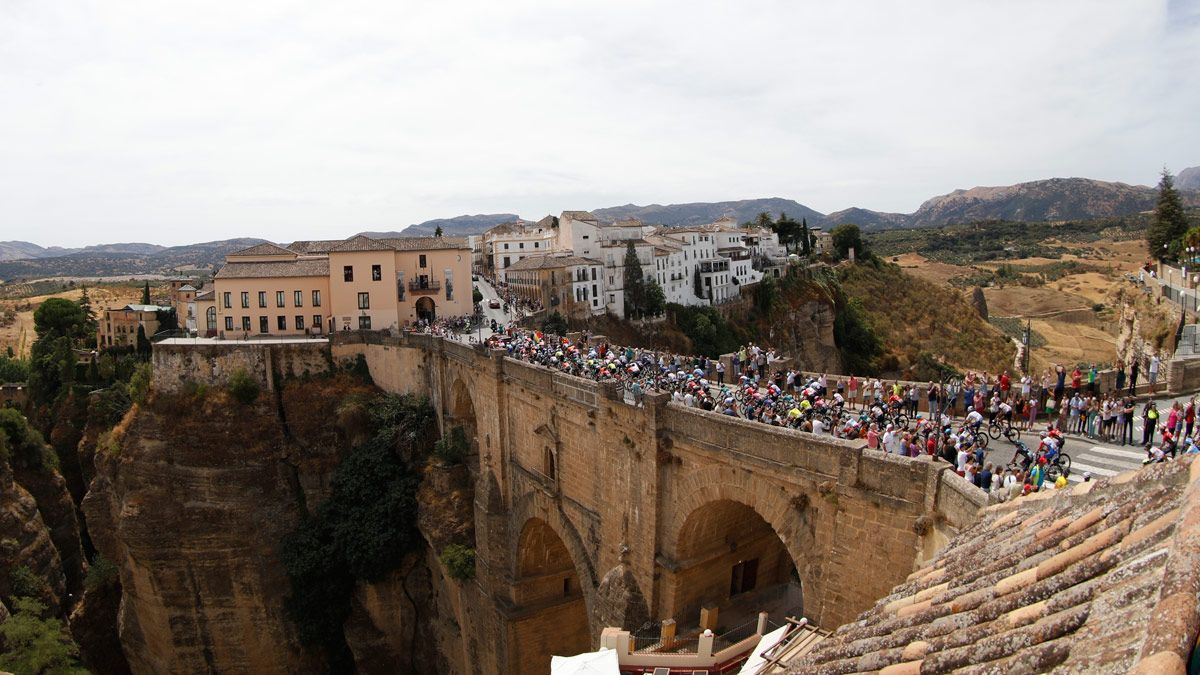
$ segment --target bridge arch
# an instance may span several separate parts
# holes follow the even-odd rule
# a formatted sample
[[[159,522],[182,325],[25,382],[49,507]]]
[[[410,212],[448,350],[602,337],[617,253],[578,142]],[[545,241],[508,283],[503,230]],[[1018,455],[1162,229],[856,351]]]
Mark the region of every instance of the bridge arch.
[[[478,437],[478,425],[476,409],[470,391],[461,377],[455,377],[449,389],[445,410],[446,427],[447,431],[454,426],[462,426],[471,448],[471,453],[477,453],[480,445]]]
[[[564,531],[562,519],[553,517],[558,512],[551,512],[548,519],[536,514],[513,521],[523,523],[518,535],[514,538],[512,591],[516,612],[513,628],[514,643],[512,672],[548,672],[551,655],[572,655],[590,650],[599,636],[593,629],[590,609],[595,589],[589,566],[581,563],[582,549],[572,529]]]
[[[816,514],[805,492],[798,492],[794,486],[787,489],[746,471],[724,466],[711,466],[695,472],[681,480],[681,495],[668,511],[661,538],[664,556],[669,563],[658,578],[659,618],[675,618],[682,627],[698,623],[700,607],[718,606],[721,624],[732,629],[730,622],[749,618],[761,610],[775,610],[773,618],[779,620],[778,611],[803,611],[810,619],[819,620],[821,574],[816,547]]]

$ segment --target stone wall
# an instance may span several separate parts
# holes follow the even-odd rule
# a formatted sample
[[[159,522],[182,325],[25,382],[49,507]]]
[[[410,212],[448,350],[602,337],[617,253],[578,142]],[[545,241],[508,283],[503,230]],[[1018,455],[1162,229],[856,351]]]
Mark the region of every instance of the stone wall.
[[[242,370],[256,379],[263,389],[273,389],[275,378],[271,377],[272,372],[281,377],[297,377],[328,372],[332,366],[329,344],[324,339],[290,343],[275,343],[248,341],[234,341],[198,344],[176,344],[156,343],[153,348],[153,366],[152,386],[155,391],[171,394],[178,393],[190,385],[201,384],[220,387],[227,386],[233,373]]]

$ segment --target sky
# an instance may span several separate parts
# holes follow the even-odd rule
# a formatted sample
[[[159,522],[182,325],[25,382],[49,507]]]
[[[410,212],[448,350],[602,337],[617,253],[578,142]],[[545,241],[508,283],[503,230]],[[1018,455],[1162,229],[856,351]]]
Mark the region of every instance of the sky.
[[[1153,185],[1160,170],[1200,165],[1200,0],[937,0],[813,2],[800,0],[539,2],[355,1],[332,3],[185,1],[0,0],[0,238],[66,246],[122,241],[178,244],[250,235],[279,241],[342,236],[468,213],[515,213],[533,220],[549,213],[616,205],[785,197],[826,213],[852,206],[909,213],[931,196],[957,189],[1068,175]]]

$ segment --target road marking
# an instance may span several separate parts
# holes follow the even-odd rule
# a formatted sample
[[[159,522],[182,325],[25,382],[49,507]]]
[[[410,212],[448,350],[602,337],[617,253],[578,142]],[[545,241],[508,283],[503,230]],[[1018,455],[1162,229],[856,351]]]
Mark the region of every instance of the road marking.
[[[1094,446],[1085,452],[1135,460],[1143,460],[1146,456],[1144,452],[1108,448],[1101,446]]]
[[[1089,472],[1095,476],[1103,476],[1108,477],[1116,475],[1121,471],[1086,464],[1073,460],[1071,466],[1071,474],[1074,475],[1078,472],[1081,476],[1083,472]]]

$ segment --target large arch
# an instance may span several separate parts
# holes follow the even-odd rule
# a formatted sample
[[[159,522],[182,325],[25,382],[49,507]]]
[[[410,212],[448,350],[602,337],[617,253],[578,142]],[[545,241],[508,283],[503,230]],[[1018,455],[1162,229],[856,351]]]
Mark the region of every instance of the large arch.
[[[679,481],[680,495],[667,511],[659,541],[668,566],[661,569],[656,580],[659,618],[674,618],[682,626],[697,625],[699,606],[745,604],[744,598],[731,598],[735,574],[746,574],[745,565],[739,573],[733,569],[740,562],[758,558],[758,590],[773,583],[782,585],[786,576],[795,581],[782,590],[790,599],[792,607],[801,606],[810,620],[819,621],[822,596],[820,556],[817,550],[816,515],[807,494],[785,489],[747,471],[716,465],[695,471]]]
[[[511,671],[525,673],[548,673],[552,655],[572,655],[588,651],[596,640],[592,632],[586,595],[589,589],[579,575],[577,562],[559,532],[544,518],[532,517],[525,521],[517,538],[514,563],[513,599],[518,611],[510,632],[513,640]]]

